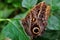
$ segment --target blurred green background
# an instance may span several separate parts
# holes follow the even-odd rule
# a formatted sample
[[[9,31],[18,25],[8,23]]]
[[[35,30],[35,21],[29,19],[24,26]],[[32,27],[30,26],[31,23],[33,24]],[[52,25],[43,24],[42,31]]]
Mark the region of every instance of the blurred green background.
[[[45,3],[51,6],[51,10],[49,20],[48,18],[48,23],[46,29],[44,33],[41,37],[38,37],[32,40],[60,40],[60,0],[0,0],[0,40],[30,40],[30,37],[25,33],[24,28],[23,28],[21,23],[21,19],[25,17],[30,9],[40,2],[43,1],[47,2]]]

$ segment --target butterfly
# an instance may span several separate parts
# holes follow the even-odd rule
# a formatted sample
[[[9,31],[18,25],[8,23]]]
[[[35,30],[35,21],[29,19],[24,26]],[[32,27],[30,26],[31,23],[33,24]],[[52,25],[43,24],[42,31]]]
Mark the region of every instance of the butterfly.
[[[44,2],[41,2],[35,6],[28,12],[27,16],[23,19],[22,20],[22,24],[24,28],[26,33],[32,38],[34,38],[38,36],[41,36],[43,33],[47,25],[47,21],[50,14],[50,6],[48,5]]]

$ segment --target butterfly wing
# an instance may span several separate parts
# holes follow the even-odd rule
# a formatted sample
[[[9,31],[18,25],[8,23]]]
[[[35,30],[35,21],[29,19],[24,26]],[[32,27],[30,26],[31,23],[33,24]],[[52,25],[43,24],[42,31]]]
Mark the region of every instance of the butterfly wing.
[[[45,29],[45,28],[47,25],[47,21],[49,16],[50,10],[50,6],[46,5],[45,2],[42,2],[33,7],[24,19],[22,19],[22,23],[25,30],[27,34],[31,36],[32,37],[40,36]]]

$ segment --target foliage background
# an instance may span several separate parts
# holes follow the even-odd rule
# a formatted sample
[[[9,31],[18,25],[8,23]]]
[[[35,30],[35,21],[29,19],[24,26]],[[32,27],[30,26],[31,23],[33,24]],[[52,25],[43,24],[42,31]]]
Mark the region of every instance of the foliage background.
[[[0,40],[30,40],[30,37],[25,33],[24,28],[23,28],[21,23],[21,19],[25,17],[26,15],[30,10],[30,9],[40,2],[43,1],[47,2],[45,3],[51,6],[51,10],[49,19],[48,20],[48,24],[46,28],[45,33],[40,37],[35,38],[34,40],[60,40],[60,0],[0,0]]]

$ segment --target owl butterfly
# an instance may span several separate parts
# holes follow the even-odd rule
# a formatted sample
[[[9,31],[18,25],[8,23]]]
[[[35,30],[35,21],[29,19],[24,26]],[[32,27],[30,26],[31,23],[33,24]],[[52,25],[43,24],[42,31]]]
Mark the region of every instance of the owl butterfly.
[[[42,2],[38,4],[32,8],[24,19],[22,19],[22,23],[25,30],[27,34],[33,38],[38,37],[36,36],[41,36],[44,31],[46,26],[47,26],[47,21],[49,16],[50,10],[50,6],[46,5],[45,2]]]

